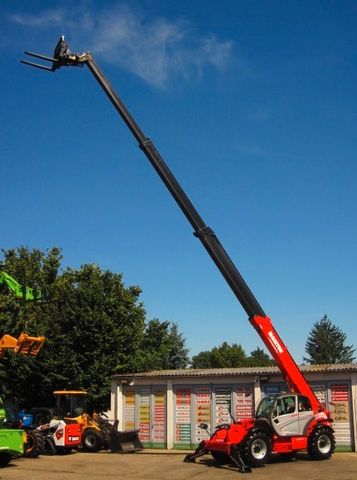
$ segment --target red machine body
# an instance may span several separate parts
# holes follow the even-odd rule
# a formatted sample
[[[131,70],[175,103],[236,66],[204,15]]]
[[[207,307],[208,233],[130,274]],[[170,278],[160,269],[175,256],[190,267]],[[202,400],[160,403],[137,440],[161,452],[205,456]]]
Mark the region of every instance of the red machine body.
[[[202,244],[246,312],[251,323],[257,331],[283,374],[291,393],[274,398],[264,397],[258,407],[255,418],[218,426],[210,439],[202,441],[194,453],[186,456],[185,461],[193,461],[198,457],[209,452],[218,460],[232,462],[243,472],[250,471],[250,467],[264,465],[269,459],[272,452],[293,455],[296,451],[307,449],[313,459],[325,459],[330,457],[333,452],[335,443],[330,414],[318,400],[268,318],[214,232],[203,220],[149,137],[145,135],[122,101],[99,68],[90,52],[72,53],[62,35],[56,46],[52,57],[31,52],[24,52],[28,55],[51,63],[51,67],[23,60],[24,63],[40,69],[53,72],[63,67],[86,65],[132,134],[147,158],[194,229],[194,234]],[[201,428],[207,428],[203,423]]]
[[[317,412],[324,410],[324,407],[321,405],[316,396],[289,352],[273,326],[269,317],[256,316],[251,317],[250,321],[274,359],[277,365],[281,371],[292,393],[298,393],[307,396],[311,403],[313,410]]]
[[[258,406],[255,418],[238,420],[234,423],[218,425],[209,439],[202,441],[194,453],[187,455],[185,461],[193,461],[199,456],[208,453],[221,462],[233,461],[243,473],[249,471],[251,466],[260,466],[265,464],[273,453],[293,457],[298,451],[307,450],[313,459],[328,459],[333,452],[335,444],[330,414],[319,401],[281,339],[275,330],[269,317],[257,316],[250,318],[251,323],[257,331],[279,367],[289,388],[290,393],[275,397],[265,397]]]
[[[46,453],[52,454],[68,452],[73,449],[78,449],[81,443],[81,427],[76,423],[67,424],[65,421],[53,419],[48,423],[41,425],[37,428],[43,435],[45,440],[44,445]]]

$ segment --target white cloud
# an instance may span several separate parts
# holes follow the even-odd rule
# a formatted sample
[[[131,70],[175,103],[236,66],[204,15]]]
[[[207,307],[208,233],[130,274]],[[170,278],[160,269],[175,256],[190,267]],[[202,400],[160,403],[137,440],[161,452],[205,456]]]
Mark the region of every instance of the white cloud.
[[[65,12],[59,9],[51,9],[43,12],[37,15],[29,14],[17,14],[9,15],[9,20],[16,24],[24,26],[42,28],[50,26],[58,25],[62,24],[65,20]]]
[[[10,20],[19,25],[35,28],[48,28],[61,27],[61,31],[65,27],[66,37],[77,42],[85,48],[128,71],[140,77],[147,82],[157,87],[164,87],[173,77],[178,76],[188,79],[201,74],[203,69],[207,67],[221,69],[229,65],[232,60],[233,45],[231,41],[222,41],[214,35],[208,36],[199,35],[188,21],[179,20],[175,21],[160,17],[150,18],[136,12],[127,6],[118,5],[108,10],[92,11],[83,3],[81,6],[72,8],[69,17],[67,12],[59,8],[46,10],[35,14],[19,14],[10,16]],[[74,50],[74,44],[72,40],[70,46]]]
[[[232,47],[232,43],[228,41],[224,42],[221,42],[214,36],[208,38],[204,38],[202,42],[202,51],[206,53],[207,57],[212,65],[219,67],[225,66],[230,60]]]

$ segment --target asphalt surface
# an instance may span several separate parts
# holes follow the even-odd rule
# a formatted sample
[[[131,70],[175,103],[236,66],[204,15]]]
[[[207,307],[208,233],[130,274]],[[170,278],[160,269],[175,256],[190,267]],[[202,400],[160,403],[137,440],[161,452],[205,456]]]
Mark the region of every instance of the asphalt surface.
[[[27,459],[23,458],[14,460],[7,467],[0,469],[0,479],[67,480],[109,480],[114,479],[137,480],[159,480],[163,479],[174,480],[198,479],[211,480],[224,480],[244,478],[254,480],[262,479],[267,480],[321,480],[357,480],[357,453],[335,453],[331,460],[321,461],[311,461],[304,454],[300,455],[296,461],[283,461],[279,459],[273,459],[270,464],[262,468],[255,469],[249,474],[242,474],[230,466],[221,466],[208,455],[196,460],[196,463],[183,463],[184,452],[154,451],[146,450],[138,453],[121,455],[102,452],[93,454],[78,452],[64,456],[42,457],[35,459]]]

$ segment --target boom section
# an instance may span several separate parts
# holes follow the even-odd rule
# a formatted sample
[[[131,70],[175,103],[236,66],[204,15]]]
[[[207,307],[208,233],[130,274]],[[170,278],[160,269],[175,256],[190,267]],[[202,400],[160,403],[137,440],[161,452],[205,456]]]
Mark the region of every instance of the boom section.
[[[201,217],[150,139],[144,134],[131,115],[122,101],[113,89],[96,64],[91,56],[86,63],[91,72],[138,142],[139,145],[182,211],[190,223],[194,230],[194,234],[201,242],[209,254],[247,313],[249,317],[256,315],[265,316],[265,313],[254,296],[217,237],[211,228],[207,226]]]
[[[30,52],[24,52],[28,55],[52,63],[51,67],[23,60],[23,63],[45,70],[53,72],[58,69],[65,66],[80,66],[87,65],[89,69],[133,135],[141,148],[182,211],[194,229],[194,234],[201,242],[231,288],[233,292],[250,318],[256,315],[265,316],[264,311],[256,299],[214,232],[205,223],[165,162],[149,137],[145,135],[97,65],[91,53],[87,52],[80,54],[75,54],[71,52],[62,35],[56,46],[52,57]]]
[[[218,268],[235,295],[248,315],[250,321],[260,336],[279,367],[292,391],[303,394],[309,397],[315,411],[322,409],[321,405],[282,341],[273,327],[271,321],[267,316],[229,256],[214,232],[203,220],[152,142],[144,133],[134,119],[123,102],[108,81],[97,65],[91,53],[72,54],[62,36],[55,49],[53,57],[49,57],[29,52],[24,52],[31,56],[52,62],[51,68],[25,61],[22,62],[46,70],[54,71],[62,66],[80,66],[87,65],[89,69],[137,141],[139,145],[184,214],[194,229],[194,234],[200,241]]]
[[[283,342],[273,326],[270,318],[265,316],[254,316],[250,321],[274,359],[277,365],[283,374],[284,378],[288,385],[291,392],[301,394],[306,396],[310,399],[314,412],[322,411],[323,408],[300,369],[294,360]]]

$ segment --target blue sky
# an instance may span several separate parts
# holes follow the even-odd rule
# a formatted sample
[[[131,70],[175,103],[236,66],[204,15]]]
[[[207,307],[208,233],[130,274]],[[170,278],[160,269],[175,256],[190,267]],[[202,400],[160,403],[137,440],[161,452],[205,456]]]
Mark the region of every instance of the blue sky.
[[[1,247],[63,248],[64,266],[78,267],[86,263],[97,263],[103,268],[123,273],[125,283],[140,285],[148,317],[177,322],[193,355],[226,341],[240,343],[248,353],[262,343],[247,321],[246,315],[198,241],[192,236],[193,231],[87,69],[69,68],[50,74],[20,65],[24,49],[51,54],[60,34],[64,34],[73,52],[90,51],[145,133],[150,136],[207,224],[213,228],[297,361],[303,360],[305,340],[314,322],[325,314],[348,335],[348,344],[357,345],[356,308],[356,237],[357,67],[357,3],[352,1],[224,1],[196,0],[164,1],[154,0],[114,1],[1,1],[0,51],[1,71],[0,136],[2,209]]]

